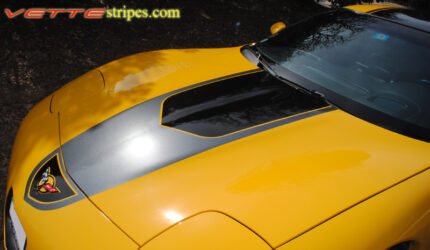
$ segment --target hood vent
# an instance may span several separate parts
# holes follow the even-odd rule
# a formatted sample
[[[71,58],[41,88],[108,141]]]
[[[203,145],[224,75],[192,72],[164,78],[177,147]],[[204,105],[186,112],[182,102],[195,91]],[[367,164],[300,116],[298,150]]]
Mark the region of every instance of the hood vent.
[[[176,94],[169,97],[163,102],[162,117],[162,124],[166,126],[171,127],[201,136],[212,137],[221,136],[286,117],[328,106],[328,104],[322,100],[301,92],[283,83],[265,72],[259,72],[228,79],[199,87]]]

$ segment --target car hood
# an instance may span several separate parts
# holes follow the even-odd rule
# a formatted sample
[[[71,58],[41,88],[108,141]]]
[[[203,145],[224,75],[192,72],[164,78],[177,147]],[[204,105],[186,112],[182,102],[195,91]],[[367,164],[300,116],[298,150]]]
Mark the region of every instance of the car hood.
[[[103,104],[69,108],[64,106],[60,111],[62,150],[69,174],[89,199],[132,238],[142,245],[165,230],[188,218],[201,218],[194,215],[212,211],[223,214],[246,227],[263,239],[272,247],[276,247],[426,168],[429,164],[428,155],[430,148],[428,144],[392,132],[330,107],[255,127],[226,136],[207,138],[165,127],[160,124],[160,108],[165,98],[197,83],[205,84],[215,78],[254,69],[252,65],[240,60],[238,48],[229,50],[174,52],[176,61],[168,54],[158,54],[159,60],[152,65],[152,73],[138,73],[143,71],[137,66],[142,58],[134,57],[103,67],[101,71],[105,79],[104,97],[92,97],[89,103],[109,98],[110,110]],[[73,120],[78,113],[87,115],[78,121]],[[217,59],[201,65],[210,56]],[[207,73],[211,67],[215,72]],[[171,82],[176,79],[179,84]]]
[[[252,135],[217,147],[174,163],[120,185],[91,196],[91,200],[132,237],[142,244],[175,223],[202,211],[220,211],[229,215],[246,225],[265,239],[274,247],[314,227],[337,214],[420,171],[428,166],[429,145],[385,130],[340,111],[336,110]],[[116,172],[121,176],[121,166]],[[101,177],[91,176],[96,179]]]

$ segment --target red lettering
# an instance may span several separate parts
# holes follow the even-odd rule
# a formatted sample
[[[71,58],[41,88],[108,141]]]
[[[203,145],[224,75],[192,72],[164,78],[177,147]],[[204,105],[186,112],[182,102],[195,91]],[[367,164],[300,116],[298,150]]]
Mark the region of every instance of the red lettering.
[[[67,9],[67,12],[71,13],[69,15],[70,20],[71,19],[74,19],[78,13],[81,13],[85,12],[85,9]]]
[[[44,9],[39,9],[33,8],[35,9],[29,9],[25,12],[24,17],[28,19],[39,19],[43,18],[43,17],[46,12],[46,10]]]
[[[106,12],[106,8],[92,8],[88,9],[80,8],[50,8],[46,9],[42,8],[34,8],[26,9],[24,8],[13,11],[8,8],[4,8],[4,12],[9,19],[15,18],[18,16],[23,15],[27,19],[42,19],[47,12],[50,19],[55,19],[59,14],[63,13],[67,13],[70,19],[74,19],[78,14],[83,13],[83,17],[87,19],[101,19],[105,16]]]
[[[13,12],[8,8],[7,7],[4,11],[6,15],[9,19],[15,18],[15,17],[20,15],[25,12],[25,9],[20,9],[14,12]]]
[[[84,14],[84,18],[91,19],[100,19],[104,17],[106,10],[105,8],[91,8],[93,9],[88,9]]]
[[[56,17],[59,13],[63,13],[66,12],[65,9],[47,9],[47,12],[51,14],[49,15],[50,19],[52,19],[56,18]]]

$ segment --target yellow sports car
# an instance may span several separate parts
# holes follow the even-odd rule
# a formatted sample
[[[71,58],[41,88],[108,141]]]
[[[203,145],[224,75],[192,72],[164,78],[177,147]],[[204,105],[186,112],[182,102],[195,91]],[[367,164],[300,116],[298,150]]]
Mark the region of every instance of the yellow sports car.
[[[393,250],[430,249],[430,23],[408,8],[385,5],[361,5],[328,12],[287,27],[279,23],[272,27],[273,36],[257,43],[234,48],[167,50],[137,54],[115,61],[89,72],[60,89],[35,106],[22,123],[13,148],[8,178],[5,208],[5,248],[10,249],[138,249],[146,250],[236,249],[389,249]]]

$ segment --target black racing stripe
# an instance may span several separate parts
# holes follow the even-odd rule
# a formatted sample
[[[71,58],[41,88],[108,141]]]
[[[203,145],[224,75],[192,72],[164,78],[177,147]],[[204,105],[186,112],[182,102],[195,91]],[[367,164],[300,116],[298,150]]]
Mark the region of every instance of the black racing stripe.
[[[273,128],[330,111],[336,109],[329,106],[325,108],[315,110],[311,109],[307,112],[246,129],[225,136],[208,138],[194,135],[161,125],[160,116],[163,101],[168,97],[186,90],[231,78],[232,76],[198,84],[188,88],[172,92],[145,102],[121,113],[99,124],[63,145],[62,150],[67,171],[83,192],[90,196],[122,184],[186,158],[227,143]],[[242,73],[241,76],[259,72],[256,71]]]

